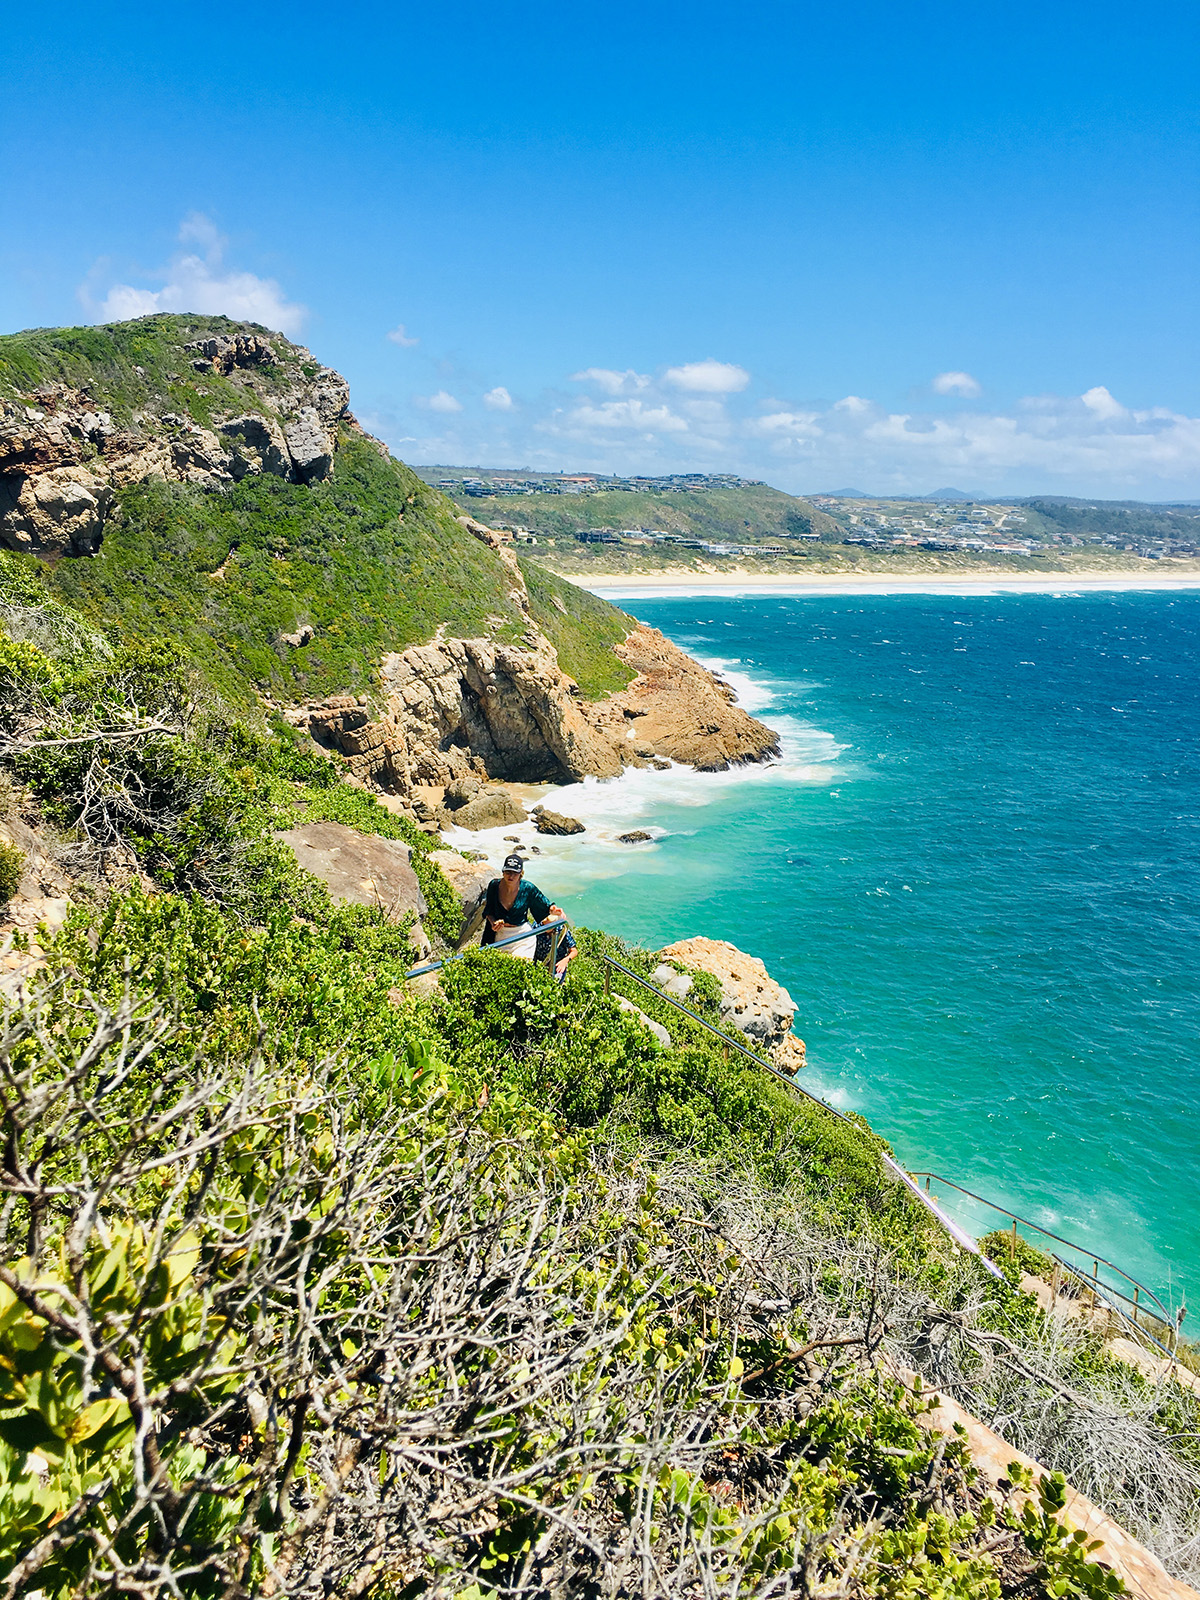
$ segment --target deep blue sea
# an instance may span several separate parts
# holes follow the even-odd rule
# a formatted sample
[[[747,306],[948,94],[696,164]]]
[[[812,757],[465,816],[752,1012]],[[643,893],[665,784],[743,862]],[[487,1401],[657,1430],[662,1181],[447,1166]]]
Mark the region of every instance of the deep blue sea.
[[[625,607],[731,678],[748,706],[784,735],[780,764],[711,777],[675,769],[557,792],[555,807],[584,817],[589,831],[577,841],[548,841],[531,874],[579,920],[653,946],[700,932],[758,954],[797,1002],[796,1031],[808,1042],[808,1087],[870,1119],[909,1168],[930,1168],[1112,1257],[1178,1303],[1199,1279],[1200,1029],[1200,592],[1080,594],[736,596],[623,600]],[[629,827],[649,828],[654,843],[630,848],[614,837]],[[989,1220],[959,1211],[980,1232]]]

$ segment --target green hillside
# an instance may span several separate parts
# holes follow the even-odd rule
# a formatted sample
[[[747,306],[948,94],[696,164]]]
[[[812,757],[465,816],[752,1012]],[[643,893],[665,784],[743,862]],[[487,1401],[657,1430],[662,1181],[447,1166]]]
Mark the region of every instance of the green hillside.
[[[625,490],[602,490],[580,495],[512,494],[461,499],[462,506],[485,522],[522,526],[549,536],[573,535],[580,528],[653,529],[709,540],[741,543],[795,539],[815,533],[822,537],[838,536],[836,521],[807,502],[766,485],[690,492],[637,492]]]
[[[118,490],[98,555],[41,569],[52,592],[124,643],[173,644],[233,702],[248,710],[262,693],[284,700],[371,691],[382,654],[428,639],[442,626],[452,635],[519,639],[529,624],[510,599],[511,581],[498,555],[457,523],[458,508],[353,427],[343,426],[330,477],[307,485],[261,471],[217,490],[151,478]],[[110,412],[116,424],[178,438],[177,415],[208,429],[230,415],[272,413],[272,403],[327,370],[281,336],[222,317],[158,316],[106,327],[41,330],[0,338],[0,397],[33,402],[46,385],[64,384]],[[536,615],[560,651],[561,664],[592,693],[607,693],[630,678],[608,649],[629,627],[620,613],[538,568]],[[253,370],[251,386],[239,372],[196,371],[188,345],[201,338],[257,335],[275,358]],[[294,649],[281,640],[307,624],[315,631],[311,642]],[[79,454],[86,463],[96,452],[84,443]]]

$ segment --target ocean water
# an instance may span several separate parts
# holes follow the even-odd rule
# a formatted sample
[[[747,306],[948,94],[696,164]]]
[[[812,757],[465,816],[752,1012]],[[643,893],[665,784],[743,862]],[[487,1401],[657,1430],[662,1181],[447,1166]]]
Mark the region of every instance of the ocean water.
[[[797,1002],[796,1030],[809,1045],[805,1082],[834,1103],[864,1113],[910,1168],[930,1168],[1114,1259],[1178,1304],[1199,1279],[1200,1031],[1200,592],[1084,594],[714,596],[625,599],[625,606],[729,677],[744,704],[782,733],[781,762],[721,775],[643,772],[555,791],[554,806],[588,823],[577,839],[546,840],[529,873],[578,920],[653,946],[700,932],[758,954]],[[637,827],[653,833],[650,844],[620,845],[616,834]],[[959,1205],[958,1213],[979,1232],[993,1222]]]

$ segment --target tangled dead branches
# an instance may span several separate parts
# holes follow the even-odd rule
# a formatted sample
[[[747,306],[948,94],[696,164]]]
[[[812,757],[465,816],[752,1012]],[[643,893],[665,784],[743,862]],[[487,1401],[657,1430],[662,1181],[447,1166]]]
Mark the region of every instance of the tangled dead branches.
[[[460,1107],[448,1091],[408,1103],[332,1063],[266,1071],[261,1056],[216,1059],[162,1016],[127,1003],[115,1013],[44,997],[42,1009],[10,1014],[0,1045],[3,1207],[0,1211],[0,1547],[7,1594],[321,1594],[397,1590],[452,1595],[479,1581],[503,1596],[750,1596],[900,1593],[925,1572],[945,1595],[989,1592],[994,1544],[963,1446],[922,1433],[909,1400],[870,1370],[896,1292],[880,1249],[818,1236],[797,1208],[714,1185],[698,1167],[633,1165],[533,1118]],[[1034,1565],[1017,1538],[1005,1533],[1026,1583]]]

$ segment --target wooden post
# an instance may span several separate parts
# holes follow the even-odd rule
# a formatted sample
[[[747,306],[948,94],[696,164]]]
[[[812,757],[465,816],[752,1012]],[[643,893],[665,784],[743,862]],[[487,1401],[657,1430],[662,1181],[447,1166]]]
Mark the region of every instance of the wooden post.
[[[1011,1237],[1009,1249],[1010,1256],[1010,1260],[1015,1262],[1017,1255],[1017,1224],[1015,1218],[1012,1223]]]
[[[604,972],[604,986],[606,995],[611,995],[611,967],[605,961]]]
[[[1053,1301],[1056,1304],[1060,1289],[1061,1279],[1061,1267],[1057,1259],[1054,1262],[1051,1285]]]
[[[549,964],[549,970],[552,975],[556,972],[557,958],[559,944],[560,928],[557,927],[553,930]]]
[[[1139,1325],[1138,1315],[1139,1311],[1139,1304],[1140,1290],[1138,1286],[1135,1286],[1133,1317],[1135,1326]]]

